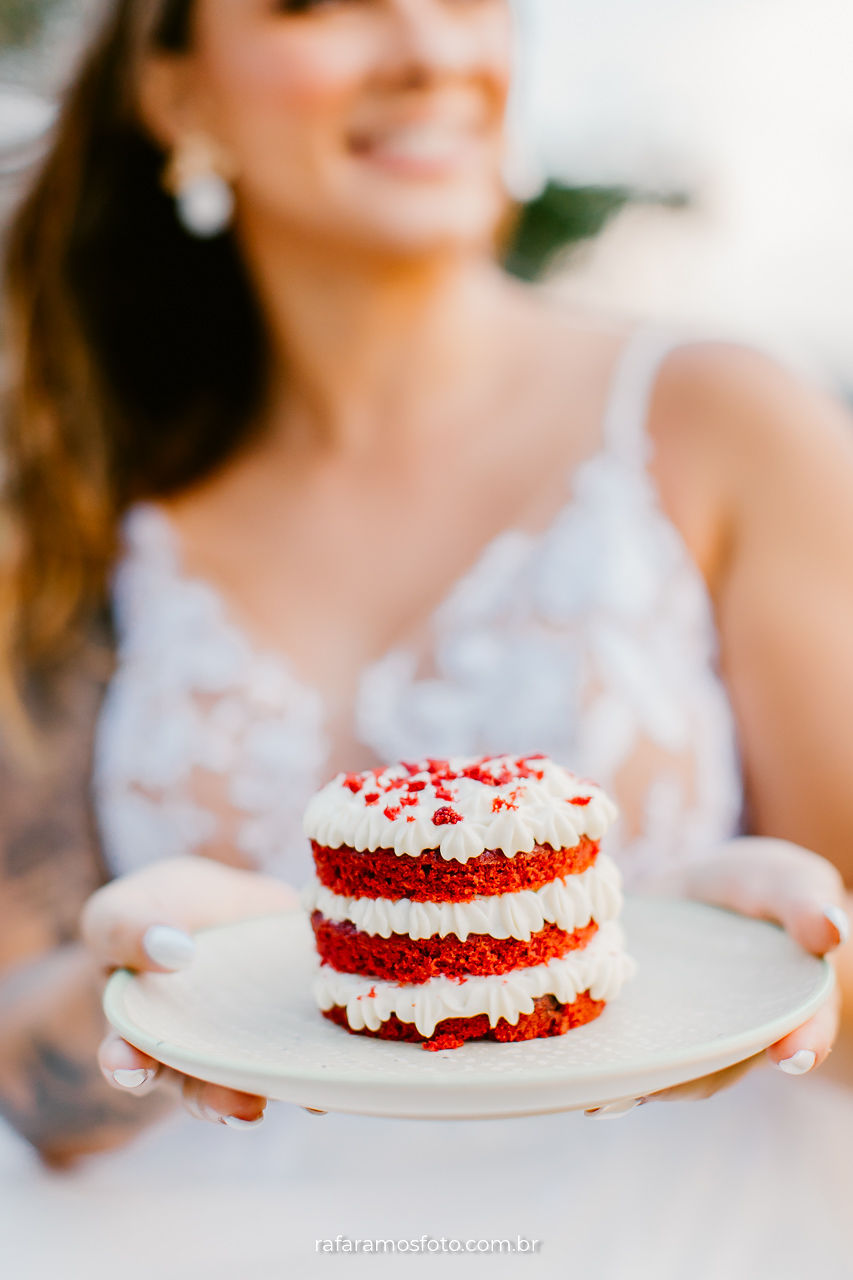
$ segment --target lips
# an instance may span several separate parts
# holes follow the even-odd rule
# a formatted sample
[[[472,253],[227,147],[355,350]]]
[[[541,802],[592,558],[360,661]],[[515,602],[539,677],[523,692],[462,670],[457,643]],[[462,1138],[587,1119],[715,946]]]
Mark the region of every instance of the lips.
[[[351,149],[356,155],[389,168],[406,172],[430,174],[457,168],[470,158],[473,150],[481,141],[481,136],[469,127],[461,127],[456,123],[424,122],[407,124],[393,128],[354,136],[351,142]]]

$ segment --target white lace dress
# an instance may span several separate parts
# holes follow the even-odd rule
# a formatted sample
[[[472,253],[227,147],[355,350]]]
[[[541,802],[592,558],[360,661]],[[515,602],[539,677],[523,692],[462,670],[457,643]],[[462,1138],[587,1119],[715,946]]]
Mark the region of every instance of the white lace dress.
[[[627,345],[612,392],[599,451],[566,478],[566,499],[544,532],[506,531],[490,543],[429,620],[418,648],[393,650],[363,670],[353,713],[352,735],[362,759],[388,761],[421,756],[543,752],[602,783],[621,803],[624,818],[609,840],[629,883],[670,860],[687,858],[738,830],[741,789],[733,715],[716,669],[716,635],[706,587],[677,530],[663,512],[647,469],[645,410],[654,375],[672,339],[644,329]],[[211,584],[184,573],[174,531],[160,507],[140,504],[124,521],[126,554],[114,581],[121,661],[105,704],[98,743],[95,783],[107,859],[117,875],[162,858],[229,842],[246,861],[300,884],[310,873],[310,856],[300,816],[311,793],[329,777],[330,740],[322,695],[299,681],[283,654],[261,651],[230,617],[227,603]]]
[[[807,1273],[838,1280],[853,1274],[853,1230],[847,1226],[853,1174],[853,1095],[820,1081],[763,1070],[710,1102],[646,1106],[617,1123],[570,1115],[488,1122],[433,1123],[312,1116],[272,1103],[263,1127],[239,1134],[179,1116],[69,1178],[49,1177],[0,1142],[0,1192],[13,1207],[4,1226],[27,1263],[16,1276],[228,1277],[262,1280],[330,1274],[337,1261],[314,1252],[319,1237],[528,1236],[544,1241],[534,1261],[473,1255],[454,1259],[460,1274],[497,1276],[530,1264],[540,1276],[584,1275],[592,1280],[792,1280]],[[624,811],[609,844],[631,888],[648,871],[693,855],[740,830],[742,797],[735,724],[716,666],[716,634],[706,587],[679,534],[663,512],[649,474],[646,414],[654,378],[672,339],[641,329],[626,347],[613,384],[599,452],[567,477],[566,501],[544,533],[508,531],[492,542],[431,618],[417,648],[393,651],[363,671],[351,727],[362,761],[467,753],[544,751],[607,787]],[[312,866],[299,821],[307,797],[328,775],[332,748],[323,697],[297,680],[284,655],[258,651],[212,585],[184,574],[173,530],[159,508],[139,505],[126,518],[126,550],[114,582],[121,659],[100,720],[95,788],[106,853],[116,875],[179,853],[231,846],[242,860],[302,885]],[[346,1275],[402,1274],[407,1259],[349,1256]]]

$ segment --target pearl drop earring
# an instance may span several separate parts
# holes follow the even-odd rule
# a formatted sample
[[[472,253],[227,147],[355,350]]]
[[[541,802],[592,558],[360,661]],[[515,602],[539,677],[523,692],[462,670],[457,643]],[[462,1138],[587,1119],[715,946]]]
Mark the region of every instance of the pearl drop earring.
[[[228,182],[218,174],[210,172],[187,181],[176,193],[176,203],[179,220],[188,233],[200,239],[214,238],[224,233],[231,225],[234,209],[234,194]]]
[[[224,233],[231,226],[235,205],[235,197],[229,178],[229,168],[218,148],[209,138],[196,134],[185,137],[174,150],[163,183],[175,198],[177,215],[181,224],[190,235],[200,239],[212,239]]]

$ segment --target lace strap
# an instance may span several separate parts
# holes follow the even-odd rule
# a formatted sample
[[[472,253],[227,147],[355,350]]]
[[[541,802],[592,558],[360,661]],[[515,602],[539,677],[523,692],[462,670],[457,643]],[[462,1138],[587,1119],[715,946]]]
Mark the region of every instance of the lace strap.
[[[644,468],[652,458],[653,448],[647,429],[651,401],[660,369],[667,355],[684,340],[670,331],[644,325],[635,329],[626,341],[618,358],[608,394],[603,423],[603,439],[605,452],[621,459],[633,468]]]

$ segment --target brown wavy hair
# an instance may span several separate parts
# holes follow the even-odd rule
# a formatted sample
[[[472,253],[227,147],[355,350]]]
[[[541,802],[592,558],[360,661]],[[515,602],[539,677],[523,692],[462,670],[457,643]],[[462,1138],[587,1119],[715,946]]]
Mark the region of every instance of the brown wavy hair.
[[[180,54],[191,45],[194,0],[122,0],[111,4],[66,95],[51,144],[7,232],[3,267],[3,337],[5,376],[1,405],[3,478],[0,578],[0,695],[8,706],[25,678],[60,668],[95,618],[106,613],[107,584],[122,512],[133,499],[166,495],[198,479],[226,458],[245,435],[264,393],[268,347],[260,310],[232,236],[196,241],[184,232],[161,182],[165,156],[140,123],[136,103],[138,68],[146,50]]]

